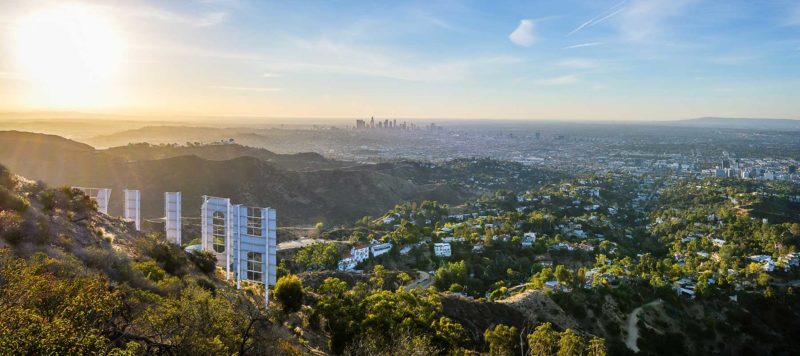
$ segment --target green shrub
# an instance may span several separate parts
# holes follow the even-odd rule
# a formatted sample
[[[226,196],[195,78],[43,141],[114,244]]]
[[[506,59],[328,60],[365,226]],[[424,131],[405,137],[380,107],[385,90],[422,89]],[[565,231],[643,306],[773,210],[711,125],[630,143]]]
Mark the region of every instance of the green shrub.
[[[216,265],[217,260],[215,255],[208,251],[193,251],[188,254],[189,259],[195,264],[200,271],[206,274],[210,274],[214,272]]]
[[[148,279],[154,282],[158,282],[162,281],[166,277],[166,273],[158,264],[153,261],[146,261],[144,262],[138,262],[134,263],[134,268],[139,271]]]
[[[3,186],[0,186],[0,210],[11,210],[20,212],[24,212],[28,206],[27,202],[23,199],[15,194],[7,188]]]
[[[21,242],[24,236],[23,229],[23,224],[24,222],[22,218],[18,213],[11,211],[0,211],[0,237],[2,238],[11,245],[16,245]]]
[[[282,306],[284,311],[288,313],[299,310],[302,305],[303,295],[303,290],[302,283],[296,275],[288,275],[280,278],[277,282],[274,289],[275,298],[279,301]]]
[[[200,287],[208,291],[212,292],[212,295],[215,295],[216,291],[216,287],[212,282],[207,279],[203,278],[200,278],[196,280],[196,284]]]
[[[185,268],[188,261],[185,252],[178,246],[166,242],[160,234],[149,234],[140,240],[139,245],[142,252],[147,256],[155,260],[164,270],[172,275],[181,276],[185,275]]]
[[[6,167],[0,164],[0,187],[4,187],[9,189],[13,189],[15,182],[13,175],[10,172]]]

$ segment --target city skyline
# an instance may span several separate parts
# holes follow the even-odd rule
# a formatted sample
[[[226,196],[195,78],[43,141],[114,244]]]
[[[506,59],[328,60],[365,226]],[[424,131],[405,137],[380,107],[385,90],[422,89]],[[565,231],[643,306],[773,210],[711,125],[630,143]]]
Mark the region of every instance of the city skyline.
[[[292,3],[220,0],[167,3],[151,1],[100,2],[8,1],[0,5],[0,112],[68,111],[139,116],[222,116],[330,118],[530,119],[553,120],[661,120],[711,116],[797,118],[800,106],[793,98],[800,86],[800,38],[800,4],[789,1],[771,1],[766,3],[691,1],[510,2],[498,4],[444,1],[367,4],[346,1]]]

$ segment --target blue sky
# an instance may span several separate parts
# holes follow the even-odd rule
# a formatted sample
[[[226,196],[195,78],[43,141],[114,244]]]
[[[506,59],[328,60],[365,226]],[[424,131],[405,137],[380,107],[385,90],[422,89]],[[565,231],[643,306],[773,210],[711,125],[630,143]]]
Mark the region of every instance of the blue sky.
[[[716,116],[798,118],[800,104],[800,1],[627,0],[597,1],[265,1],[208,0],[202,1],[147,1],[81,2],[111,23],[125,49],[119,72],[112,85],[116,96],[94,106],[66,108],[116,112],[262,116],[269,117],[380,117],[644,120]],[[0,54],[0,105],[10,110],[53,109],[36,99],[36,90],[19,75],[13,60]],[[24,17],[55,4],[48,1],[7,1],[0,5],[0,35],[6,43]]]

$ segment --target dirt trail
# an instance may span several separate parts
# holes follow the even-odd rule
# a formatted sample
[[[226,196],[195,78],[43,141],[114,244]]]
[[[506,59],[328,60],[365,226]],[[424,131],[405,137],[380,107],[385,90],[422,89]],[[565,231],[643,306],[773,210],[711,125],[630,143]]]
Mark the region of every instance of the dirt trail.
[[[411,290],[421,286],[424,290],[429,287],[433,284],[434,280],[429,273],[422,271],[418,271],[418,279],[411,282],[406,286],[406,290]]]
[[[638,322],[638,317],[643,308],[646,307],[661,304],[663,301],[659,299],[643,305],[633,310],[629,315],[627,321],[627,333],[626,346],[635,352],[639,352],[640,351],[637,345],[639,335]]]

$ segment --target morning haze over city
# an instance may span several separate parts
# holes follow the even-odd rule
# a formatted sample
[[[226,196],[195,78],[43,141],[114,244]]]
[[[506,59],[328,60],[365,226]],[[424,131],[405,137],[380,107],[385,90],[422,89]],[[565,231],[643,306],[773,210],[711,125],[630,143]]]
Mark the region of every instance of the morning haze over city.
[[[800,2],[793,0],[747,1],[675,0],[465,1],[78,0],[0,1],[0,354],[251,355],[796,355],[800,349],[800,172]]]

